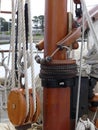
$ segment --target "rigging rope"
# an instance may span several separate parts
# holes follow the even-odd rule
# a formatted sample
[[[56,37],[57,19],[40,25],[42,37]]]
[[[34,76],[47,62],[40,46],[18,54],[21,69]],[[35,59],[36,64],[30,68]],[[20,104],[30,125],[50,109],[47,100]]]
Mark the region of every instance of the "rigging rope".
[[[23,30],[22,36],[23,48],[24,52],[23,50],[24,60],[24,68],[25,82],[25,86],[26,96],[27,110],[27,115],[29,111],[29,106],[30,108],[29,103],[29,93],[28,82],[28,78],[27,65],[27,54],[26,45],[26,41],[25,28],[25,24],[24,11],[24,7],[25,1],[21,0],[22,1],[18,0],[22,3],[22,10],[21,8],[22,12],[20,13],[22,13],[21,17],[22,23],[22,32]]]
[[[16,1],[12,0],[12,22],[11,35],[11,39],[10,43],[11,41],[12,53],[12,88],[15,87],[15,16],[16,12],[15,7],[15,2]]]
[[[82,18],[83,16],[82,21],[82,25],[83,23],[82,30],[82,40],[81,45],[80,58],[80,66],[79,70],[80,68],[79,73],[79,77],[78,86],[77,99],[76,111],[76,115],[75,126],[76,129],[77,125],[77,124],[79,112],[79,105],[80,93],[81,85],[81,81],[82,67],[82,54],[83,50],[84,38],[84,12],[83,10],[83,14]],[[84,9],[84,7],[82,4],[82,9]]]
[[[34,49],[33,48],[32,42],[33,43],[32,37],[33,39],[32,34],[32,26],[31,13],[31,0],[26,1],[28,2],[28,12],[29,16],[28,14],[29,28],[29,40],[30,44],[31,58],[31,77],[32,83],[31,81],[32,85],[32,91],[33,95],[34,107],[34,114],[36,111],[36,91],[35,80],[35,76],[34,73],[35,75],[34,68],[34,58],[33,53],[34,55],[33,51]]]
[[[18,52],[18,60],[21,52],[22,36],[22,22],[21,17],[22,13],[21,15],[22,11],[22,3],[18,1],[18,9],[17,14],[18,12],[18,18],[17,16],[18,20],[18,48],[17,46]],[[20,80],[21,72],[20,68],[21,69],[19,66],[19,62],[18,65],[18,87],[19,89],[21,85],[20,84]]]

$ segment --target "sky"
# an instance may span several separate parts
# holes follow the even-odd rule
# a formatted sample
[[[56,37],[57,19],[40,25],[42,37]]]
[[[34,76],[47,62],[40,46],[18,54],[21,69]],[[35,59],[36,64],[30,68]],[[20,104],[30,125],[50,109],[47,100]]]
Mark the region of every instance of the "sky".
[[[32,13],[32,17],[35,16],[44,15],[44,10],[45,0],[31,0],[31,5]],[[7,11],[11,10],[11,1],[13,0],[1,0],[1,10],[6,10]],[[11,16],[12,15],[4,14],[0,14],[0,18],[2,15],[5,19],[6,17],[7,22]],[[6,3],[6,4],[5,5],[5,3]]]
[[[34,16],[44,15],[44,12],[45,0],[31,0],[32,15],[32,19],[33,17]],[[11,10],[11,0],[1,0],[1,10]],[[85,0],[87,6],[90,7],[93,5],[94,5],[98,4],[98,0]],[[0,14],[0,17],[4,17],[7,21],[11,18],[11,15],[5,14]],[[68,2],[71,1],[73,0],[68,0]],[[61,3],[61,0],[60,1]]]

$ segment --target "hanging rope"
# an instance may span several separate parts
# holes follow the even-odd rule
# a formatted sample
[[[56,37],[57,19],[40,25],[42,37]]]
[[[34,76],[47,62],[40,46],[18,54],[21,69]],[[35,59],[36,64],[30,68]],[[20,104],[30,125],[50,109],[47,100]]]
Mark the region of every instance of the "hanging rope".
[[[12,22],[11,35],[11,40],[12,54],[12,87],[15,87],[15,16],[16,12],[15,7],[15,0],[12,0]]]
[[[18,51],[18,61],[19,59],[21,52],[22,36],[22,22],[21,18],[22,14],[22,3],[18,1],[18,10],[17,8],[18,12],[17,10],[18,16],[18,48],[17,46]],[[21,69],[19,66],[19,63],[17,60],[18,64],[18,88],[22,87],[21,86],[20,83]]]
[[[34,58],[33,53],[34,55],[33,50],[34,50],[33,47],[32,42],[33,44],[33,40],[32,37],[33,39],[32,34],[32,26],[31,13],[31,0],[26,1],[28,2],[28,12],[29,16],[28,14],[29,28],[29,40],[30,44],[31,58],[31,77],[32,83],[31,81],[32,85],[33,98],[34,104],[34,114],[36,111],[36,91],[35,80],[35,76],[34,73],[35,75],[34,68]]]
[[[21,73],[24,75],[25,89],[26,97],[27,111],[27,116],[28,114],[30,105],[29,107],[29,91],[28,82],[28,78],[27,63],[27,52],[28,54],[26,47],[26,38],[25,23],[25,12],[24,14],[25,7],[24,9],[25,5],[25,0],[18,0],[18,12],[17,10],[18,16],[18,48],[17,46],[18,50],[18,85],[19,88],[23,86],[19,86],[23,84],[22,82],[20,85],[20,81]],[[23,67],[24,65],[23,70],[24,72],[21,71],[22,67],[20,67],[21,58],[23,58]],[[22,55],[21,53],[22,51]]]
[[[83,12],[82,21],[83,26],[82,29],[82,40],[81,44],[80,57],[80,66],[79,70],[80,68],[79,73],[79,77],[78,86],[77,99],[76,112],[76,116],[75,127],[76,129],[78,119],[79,109],[79,105],[80,93],[81,85],[81,81],[82,67],[82,54],[83,50],[84,38],[84,14]],[[83,9],[84,9],[83,5],[82,8]]]
[[[21,18],[22,22],[22,32],[23,30],[22,36],[23,48],[24,52],[23,50],[24,60],[24,68],[25,82],[25,86],[26,96],[27,110],[27,115],[29,111],[29,93],[28,82],[28,78],[27,65],[27,54],[26,45],[26,41],[25,28],[25,20],[24,15],[25,17],[24,13],[24,9],[25,1],[21,0],[22,5],[22,14]],[[19,0],[19,1],[20,1],[20,0]]]

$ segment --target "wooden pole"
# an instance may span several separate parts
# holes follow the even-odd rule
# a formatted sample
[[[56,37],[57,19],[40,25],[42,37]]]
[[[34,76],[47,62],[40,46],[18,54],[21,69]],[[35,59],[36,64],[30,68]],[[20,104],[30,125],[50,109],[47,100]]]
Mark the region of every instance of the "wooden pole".
[[[9,11],[0,11],[0,13],[11,14],[13,12]]]
[[[57,88],[51,88],[54,86],[50,86],[50,88],[46,86],[44,86],[43,95],[43,107],[44,111],[43,122],[43,130],[70,130],[70,87],[68,86],[61,88],[55,87]],[[44,40],[45,38],[44,47],[44,57],[51,55],[53,52],[57,47],[56,43],[64,37],[67,33],[67,0],[61,0],[63,1],[57,0],[46,0],[45,3],[45,35]],[[56,54],[54,56],[52,60],[54,61],[57,60],[58,62],[63,60],[67,58],[66,57],[65,50],[64,51],[60,51]]]

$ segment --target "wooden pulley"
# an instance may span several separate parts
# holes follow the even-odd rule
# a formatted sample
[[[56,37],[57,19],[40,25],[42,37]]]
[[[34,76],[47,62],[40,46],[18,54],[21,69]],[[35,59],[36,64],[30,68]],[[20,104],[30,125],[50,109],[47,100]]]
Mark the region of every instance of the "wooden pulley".
[[[80,4],[82,2],[79,0],[73,0],[75,4]]]
[[[17,89],[18,88],[11,90],[11,91],[8,97],[7,108],[8,112],[8,116],[9,118],[12,123],[12,124],[17,125],[22,125],[24,122],[26,118],[26,113],[27,109],[26,108],[26,104],[25,95],[22,89]]]
[[[36,96],[37,94],[36,101],[37,99],[36,103],[37,101],[36,107],[36,111],[34,114],[34,103],[32,95],[32,89],[29,89],[29,111],[27,115],[26,97],[25,90],[24,88],[18,88],[11,90],[11,91],[8,97],[8,101],[7,105],[8,111],[8,116],[10,120],[12,123],[13,124],[17,126],[23,125],[29,123],[36,122],[40,113],[40,101],[37,93]]]
[[[91,111],[95,112],[98,106],[98,93],[95,93],[93,97],[90,101],[91,105],[89,108]]]

